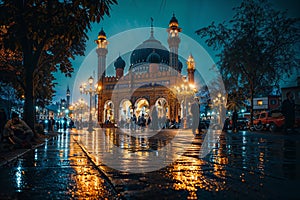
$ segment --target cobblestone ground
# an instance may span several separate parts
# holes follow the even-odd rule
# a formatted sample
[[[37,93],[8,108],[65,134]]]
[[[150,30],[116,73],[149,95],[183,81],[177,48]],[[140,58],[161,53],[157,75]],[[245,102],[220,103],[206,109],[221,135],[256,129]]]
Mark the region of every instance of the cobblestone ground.
[[[0,168],[0,199],[84,199],[114,199],[118,198],[118,194],[115,193],[112,187],[102,174],[94,166],[76,143],[72,139],[68,133],[62,133],[57,136],[49,140],[43,145],[33,150],[28,151],[27,153],[15,160],[5,165]]]
[[[185,152],[174,163],[155,171],[143,173],[135,173],[121,172],[106,166],[100,161],[103,156],[103,151],[112,152],[113,150],[112,145],[121,147],[124,153],[123,164],[130,166],[130,159],[127,155],[133,152],[137,153],[141,152],[145,157],[148,150],[159,149],[161,145],[170,142],[177,132],[171,130],[163,133],[157,138],[142,141],[138,132],[134,137],[121,131],[115,131],[103,130],[97,133],[98,141],[106,140],[98,145],[95,141],[93,134],[86,134],[77,139],[81,145],[98,166],[103,170],[121,194],[128,199],[299,199],[300,191],[298,187],[300,183],[300,134],[285,135],[281,133],[259,132],[251,132],[243,131],[236,133],[219,133],[219,140],[209,143],[212,147],[210,153],[203,158],[199,158],[199,154],[206,134],[198,136],[191,141],[184,141],[184,145],[188,147]],[[147,160],[140,160],[136,167],[147,165]],[[185,134],[181,132],[178,134]]]

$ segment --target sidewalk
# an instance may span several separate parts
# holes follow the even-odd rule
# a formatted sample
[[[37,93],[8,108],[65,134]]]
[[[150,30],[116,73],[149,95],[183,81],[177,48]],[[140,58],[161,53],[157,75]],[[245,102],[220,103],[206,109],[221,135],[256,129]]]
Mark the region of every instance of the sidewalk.
[[[40,143],[39,141],[36,145],[35,143],[31,148],[24,149],[26,148],[11,149],[13,150],[7,149],[9,148],[0,149],[0,166],[2,166],[22,156],[26,153],[32,150],[32,149],[36,149],[37,147],[42,146],[45,142],[58,134],[58,132],[55,132],[51,133],[47,133],[43,135],[40,135],[40,139],[39,137]]]

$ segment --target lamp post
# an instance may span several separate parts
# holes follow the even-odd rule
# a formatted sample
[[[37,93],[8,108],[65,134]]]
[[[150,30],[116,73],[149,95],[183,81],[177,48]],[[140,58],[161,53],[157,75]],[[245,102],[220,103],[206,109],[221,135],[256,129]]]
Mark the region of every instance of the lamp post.
[[[224,96],[220,93],[219,92],[217,96],[214,100],[213,98],[213,103],[216,107],[217,106],[219,114],[218,119],[218,123],[221,124],[221,121],[223,117],[223,107],[226,106],[226,97]]]
[[[183,100],[183,106],[182,104],[183,110],[183,127],[185,130],[188,126],[187,125],[188,107],[189,107],[188,102],[188,97],[193,98],[195,94],[197,91],[194,85],[188,83],[187,79],[184,79],[183,83],[179,86],[175,86],[174,89],[176,95],[180,101]]]
[[[90,76],[88,80],[89,86],[88,90],[86,87],[86,84],[80,85],[80,93],[83,94],[83,93],[90,96],[90,103],[89,114],[88,129],[86,129],[90,132],[94,131],[93,127],[92,112],[92,102],[93,96],[94,94],[98,94],[98,93],[101,88],[101,86],[96,87],[96,89],[93,88],[93,86],[94,80],[92,76]]]

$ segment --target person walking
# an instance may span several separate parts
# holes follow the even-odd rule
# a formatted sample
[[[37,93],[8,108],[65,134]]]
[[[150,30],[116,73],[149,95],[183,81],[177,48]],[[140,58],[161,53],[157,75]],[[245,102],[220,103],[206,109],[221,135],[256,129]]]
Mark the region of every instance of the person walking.
[[[290,90],[286,95],[286,99],[283,101],[282,106],[282,112],[285,118],[284,130],[287,134],[288,133],[292,131],[296,131],[294,130],[295,116],[295,106],[293,93]]]

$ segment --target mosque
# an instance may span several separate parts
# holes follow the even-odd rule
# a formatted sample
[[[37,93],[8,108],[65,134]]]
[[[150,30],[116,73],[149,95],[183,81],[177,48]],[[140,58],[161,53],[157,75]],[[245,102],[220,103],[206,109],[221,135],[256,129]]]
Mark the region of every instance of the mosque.
[[[174,13],[167,29],[169,50],[164,46],[154,37],[153,20],[151,19],[150,37],[132,51],[130,57],[130,63],[126,63],[120,55],[114,62],[115,72],[115,76],[106,76],[106,56],[108,52],[106,35],[103,29],[99,32],[96,42],[97,46],[96,52],[98,57],[98,88],[100,88],[98,92],[98,123],[102,124],[113,124],[128,120],[134,113],[137,117],[143,114],[147,117],[150,116],[153,109],[157,109],[158,117],[163,117],[177,121],[189,115],[188,107],[195,93],[194,79],[195,65],[194,59],[191,54],[187,59],[187,72],[185,77],[182,73],[183,65],[178,56],[179,45],[181,41],[180,36],[181,29]],[[124,73],[125,66],[128,66],[128,70]]]

